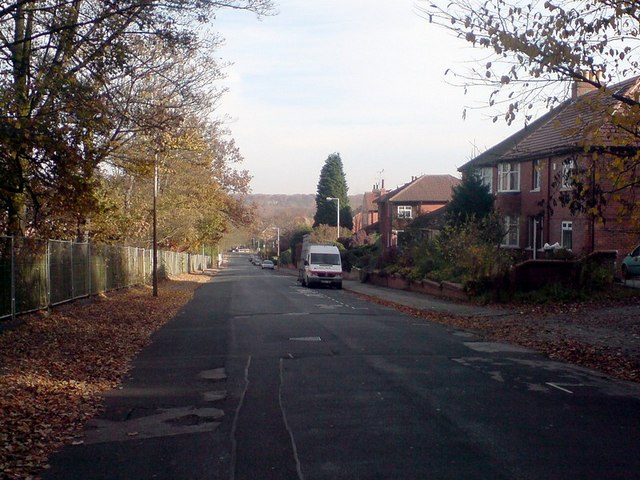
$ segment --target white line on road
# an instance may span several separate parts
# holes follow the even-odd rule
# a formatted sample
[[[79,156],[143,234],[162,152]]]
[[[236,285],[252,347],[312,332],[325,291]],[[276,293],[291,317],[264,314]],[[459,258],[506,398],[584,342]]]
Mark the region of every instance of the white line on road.
[[[548,382],[545,383],[550,386],[565,392],[571,394],[573,394],[573,392],[558,385],[554,383]]]
[[[283,365],[283,359],[281,358],[279,363],[280,377],[280,382],[278,395],[279,403],[285,427],[290,436],[293,452],[294,457],[296,464],[296,469],[298,476],[299,480],[304,480],[304,474],[303,476],[301,465],[298,454],[297,447],[293,433],[288,422],[282,399],[282,392],[284,380]]]

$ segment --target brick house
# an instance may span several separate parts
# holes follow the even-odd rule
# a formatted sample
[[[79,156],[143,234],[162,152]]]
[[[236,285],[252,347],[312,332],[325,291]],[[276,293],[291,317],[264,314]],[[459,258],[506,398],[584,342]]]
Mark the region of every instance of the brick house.
[[[397,235],[410,225],[418,216],[433,212],[443,207],[450,201],[452,194],[452,188],[460,183],[459,179],[450,175],[424,175],[414,178],[408,183],[382,195],[376,201],[378,206],[379,226],[383,248],[387,249],[397,245]]]
[[[545,244],[557,244],[579,255],[606,250],[618,250],[618,261],[639,241],[639,233],[618,219],[616,202],[609,202],[603,212],[604,222],[588,214],[574,214],[557,200],[561,194],[572,188],[570,178],[577,168],[590,168],[591,178],[605,178],[604,173],[613,158],[624,149],[628,155],[629,150],[638,151],[637,139],[614,127],[610,119],[612,114],[621,104],[610,94],[603,94],[597,90],[582,92],[575,86],[572,97],[534,122],[460,167],[462,173],[474,172],[480,176],[495,196],[495,206],[503,217],[507,233],[503,240],[503,247],[523,250],[532,258],[540,258]],[[633,96],[636,91],[640,91],[640,79],[636,77],[609,88],[615,93]]]
[[[366,192],[363,194],[362,203],[358,209],[358,213],[354,216],[353,227],[353,232],[357,233],[363,230],[365,235],[369,232],[378,230],[377,225],[379,217],[377,199],[379,198],[387,192],[384,186],[384,180],[382,180],[380,184],[375,184],[370,192]]]

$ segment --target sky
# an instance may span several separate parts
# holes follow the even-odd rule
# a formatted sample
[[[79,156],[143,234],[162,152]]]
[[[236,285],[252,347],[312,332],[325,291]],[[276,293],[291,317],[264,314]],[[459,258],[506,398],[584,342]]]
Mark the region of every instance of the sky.
[[[243,167],[251,172],[251,193],[283,194],[316,193],[321,169],[330,153],[338,152],[342,160],[350,195],[364,193],[383,180],[387,189],[395,188],[422,174],[458,174],[457,168],[517,130],[501,121],[493,123],[488,109],[470,109],[463,120],[464,106],[477,107],[488,100],[488,91],[473,87],[465,96],[464,88],[450,84],[455,80],[444,72],[448,69],[464,72],[482,53],[419,16],[413,0],[280,0],[277,6],[278,14],[260,19],[250,12],[220,11],[211,25],[225,40],[217,55],[232,64],[225,69],[226,77],[221,84],[229,90],[219,103],[218,114],[228,116],[227,125],[244,158]]]

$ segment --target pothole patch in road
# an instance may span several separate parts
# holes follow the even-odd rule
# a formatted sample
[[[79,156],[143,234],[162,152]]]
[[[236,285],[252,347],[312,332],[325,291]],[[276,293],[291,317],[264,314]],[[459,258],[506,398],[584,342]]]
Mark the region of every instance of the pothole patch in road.
[[[331,309],[342,308],[342,305],[336,304],[316,304],[315,307],[321,309]]]
[[[226,380],[227,378],[225,368],[221,367],[215,369],[207,370],[200,372],[198,376],[203,379],[207,380],[218,381]]]
[[[219,419],[224,416],[224,412],[216,408],[203,408],[181,407],[182,408],[159,409],[155,414],[124,421],[114,421],[102,419],[94,419],[90,421],[89,428],[85,431],[84,444],[93,444],[111,442],[121,442],[144,439],[214,431],[220,424]]]
[[[214,402],[222,400],[226,398],[227,396],[227,392],[226,390],[223,390],[219,391],[214,391],[204,392],[203,395],[203,400],[206,402]]]
[[[535,353],[533,350],[523,347],[515,345],[503,343],[493,342],[464,342],[464,345],[469,348],[476,351],[486,353]]]
[[[221,414],[216,416],[203,416],[195,414],[189,414],[176,418],[171,418],[164,421],[166,423],[171,425],[182,426],[191,426],[214,422],[222,416]]]

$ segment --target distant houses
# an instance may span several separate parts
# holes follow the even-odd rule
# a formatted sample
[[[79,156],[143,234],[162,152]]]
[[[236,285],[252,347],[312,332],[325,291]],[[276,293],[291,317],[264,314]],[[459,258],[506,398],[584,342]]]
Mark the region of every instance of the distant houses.
[[[375,186],[373,190],[364,194],[362,210],[362,219],[359,223],[360,230],[376,231],[381,237],[383,248],[389,248],[397,245],[398,237],[416,218],[442,209],[451,199],[453,187],[460,183],[459,179],[451,175],[423,175],[413,178],[407,183],[390,191],[384,190],[384,181],[381,187]]]

